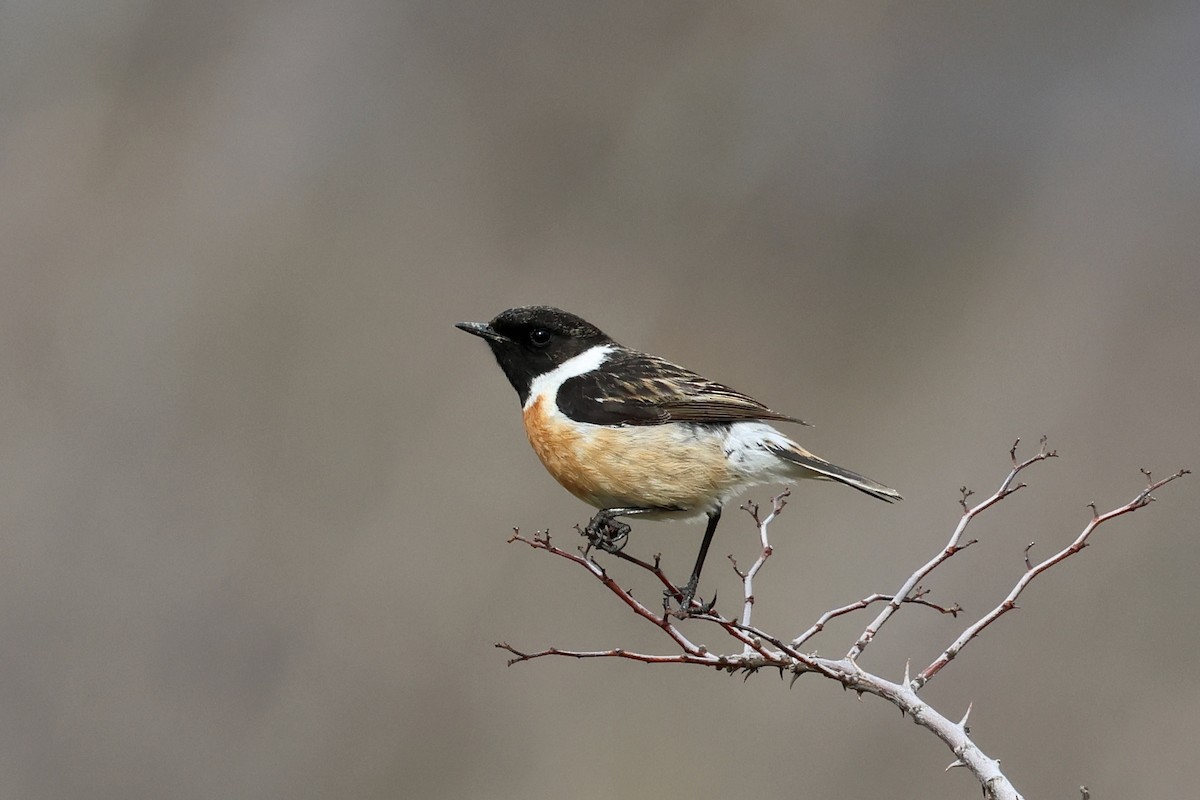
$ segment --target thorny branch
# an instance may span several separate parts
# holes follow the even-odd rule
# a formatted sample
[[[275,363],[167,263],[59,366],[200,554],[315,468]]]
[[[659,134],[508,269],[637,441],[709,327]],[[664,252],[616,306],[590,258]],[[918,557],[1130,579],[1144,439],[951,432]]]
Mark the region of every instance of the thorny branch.
[[[951,557],[977,542],[974,538],[962,543],[962,538],[970,522],[979,514],[1024,487],[1025,483],[1014,483],[1021,472],[1037,462],[1057,457],[1056,451],[1046,449],[1046,437],[1042,436],[1038,453],[1023,461],[1017,462],[1016,452],[1020,439],[1016,440],[1009,452],[1012,463],[1012,469],[992,495],[973,507],[968,507],[967,499],[974,494],[964,486],[960,489],[963,512],[959,522],[943,550],[909,577],[893,597],[906,598],[927,575]],[[847,659],[856,660],[899,607],[899,603],[892,599],[871,624],[867,626],[847,654]]]
[[[1050,557],[1035,565],[1029,566],[1028,553],[1030,547],[1025,548],[1027,569],[1001,603],[963,631],[954,642],[912,681],[913,688],[919,690],[954,658],[959,654],[964,647],[982,631],[1006,613],[1017,608],[1016,600],[1034,578],[1087,546],[1089,538],[1102,523],[1147,506],[1153,501],[1152,492],[1190,472],[1186,468],[1156,482],[1149,471],[1142,470],[1147,480],[1147,486],[1131,501],[1104,514],[1098,514],[1094,504],[1088,504],[1093,513],[1092,519],[1071,543]]]
[[[792,682],[805,673],[816,672],[860,694],[872,694],[890,701],[917,724],[931,731],[951,749],[956,759],[946,768],[965,767],[979,780],[985,798],[1020,800],[1020,795],[1000,769],[998,761],[987,756],[971,741],[967,724],[970,706],[960,721],[953,721],[919,699],[918,692],[985,629],[1016,607],[1016,600],[1035,578],[1085,548],[1093,534],[1103,523],[1150,505],[1155,491],[1190,472],[1184,468],[1156,482],[1145,469],[1146,486],[1130,501],[1102,514],[1091,503],[1092,517],[1071,543],[1038,563],[1031,562],[1032,542],[1022,550],[1026,570],[1001,602],[968,626],[927,666],[913,678],[906,663],[902,680],[895,683],[860,668],[858,659],[893,615],[904,605],[921,605],[956,618],[962,610],[957,603],[947,607],[928,602],[922,583],[939,565],[976,542],[963,537],[973,518],[1025,486],[1016,478],[1033,464],[1058,456],[1042,438],[1038,452],[1025,460],[1017,460],[1018,439],[1009,451],[1012,467],[993,494],[971,507],[967,502],[974,492],[961,488],[962,517],[944,547],[908,577],[893,594],[876,593],[824,613],[805,631],[789,641],[756,628],[751,622],[754,603],[753,582],[772,553],[767,528],[785,508],[788,490],[773,498],[771,510],[764,518],[755,503],[743,505],[757,525],[762,549],[754,563],[744,573],[730,556],[734,569],[744,585],[740,619],[731,619],[712,609],[699,613],[673,612],[665,605],[655,610],[636,599],[591,557],[590,551],[573,552],[554,545],[547,531],[527,537],[515,529],[509,540],[564,558],[586,570],[636,614],[662,630],[680,651],[669,655],[634,652],[620,647],[600,650],[568,650],[555,647],[529,652],[502,641],[495,646],[512,654],[509,665],[547,656],[586,658],[619,658],[654,664],[694,664],[748,676],[767,666],[792,675]],[[829,621],[879,603],[885,606],[840,660],[803,653],[798,649],[824,630]],[[740,653],[721,655],[693,642],[683,633],[680,623],[687,620],[716,625],[742,647]],[[678,600],[682,594],[661,569],[657,555],[649,563],[621,551],[612,555],[650,573]]]

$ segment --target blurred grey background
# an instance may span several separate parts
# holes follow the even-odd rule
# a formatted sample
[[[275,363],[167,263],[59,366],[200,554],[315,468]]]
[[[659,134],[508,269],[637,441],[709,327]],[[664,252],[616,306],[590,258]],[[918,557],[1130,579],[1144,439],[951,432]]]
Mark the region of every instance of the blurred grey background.
[[[896,585],[941,547],[957,518],[959,485],[990,492],[1006,471],[1011,440],[1049,435],[1063,457],[1030,470],[1028,488],[976,521],[979,543],[934,575],[932,599],[983,613],[1017,580],[1028,541],[1036,558],[1069,541],[1088,519],[1087,502],[1117,506],[1145,485],[1137,468],[1199,467],[1200,4],[1039,3],[401,2],[0,2],[0,542],[0,796],[53,798],[608,797],[978,797],[978,788],[940,743],[876,699],[859,701],[818,678],[739,677],[624,662],[545,660],[508,668],[495,640],[531,647],[672,649],[568,563],[505,541],[511,528],[551,528],[566,544],[591,512],[548,479],[523,439],[516,398],[482,344],[451,327],[522,303],[555,303],[594,321],[621,341],[668,356],[817,424],[794,432],[814,451],[900,489],[908,499],[891,508],[834,485],[802,485],[774,529],[776,553],[759,580],[759,622],[787,636],[823,610]],[[1021,603],[924,691],[927,699],[955,717],[974,700],[973,733],[1028,797],[1071,798],[1085,782],[1096,798],[1189,796],[1200,722],[1196,481],[1167,487],[1156,505],[1102,529],[1093,546],[1035,583]],[[864,666],[898,680],[907,658],[923,667],[966,623],[907,608],[864,657]],[[642,522],[629,546],[683,578],[701,529]],[[723,554],[754,557],[750,519],[729,512],[704,581],[729,604],[739,588]],[[868,618],[860,614],[813,642],[822,655],[843,653]],[[724,649],[721,638],[694,625],[695,638]],[[618,568],[646,597],[654,587]]]

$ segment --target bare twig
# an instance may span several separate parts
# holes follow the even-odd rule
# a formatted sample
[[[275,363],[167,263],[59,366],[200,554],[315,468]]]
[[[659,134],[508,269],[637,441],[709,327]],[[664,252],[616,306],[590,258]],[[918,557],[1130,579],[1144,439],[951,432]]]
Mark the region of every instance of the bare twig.
[[[827,611],[821,615],[811,627],[792,640],[792,647],[798,647],[822,631],[830,620],[867,607],[877,602],[885,601],[890,602],[894,600],[893,596],[879,593],[875,593],[845,606]],[[921,605],[931,608],[941,613],[956,617],[963,609],[956,603],[946,607],[927,601],[923,598],[928,591],[918,586],[911,597],[903,599],[901,603]]]
[[[1087,547],[1089,537],[1105,522],[1149,505],[1153,500],[1152,493],[1163,486],[1189,473],[1189,470],[1180,470],[1164,479],[1154,482],[1150,473],[1143,470],[1148,482],[1147,486],[1131,501],[1104,514],[1097,514],[1093,506],[1093,517],[1082,531],[1070,544],[1036,565],[1030,565],[1003,601],[969,627],[928,666],[913,681],[913,688],[919,690],[953,659],[957,656],[966,645],[987,627],[1011,610],[1017,608],[1015,601],[1025,589],[1037,576]]]
[[[1017,462],[1016,451],[1020,438],[1015,441],[1010,451],[1013,468],[992,495],[972,508],[967,507],[967,498],[973,493],[963,487],[961,504],[965,511],[943,550],[910,576],[871,624],[867,626],[847,654],[848,659],[854,660],[858,658],[903,601],[926,576],[946,560],[977,541],[973,539],[962,544],[962,538],[970,522],[983,511],[1024,487],[1025,483],[1014,483],[1021,472],[1033,464],[1057,456],[1057,452],[1046,449],[1046,437],[1042,436],[1038,453],[1023,461]]]
[[[735,561],[734,568],[743,581],[743,610],[740,624],[746,628],[751,625],[751,619],[755,598],[753,591],[753,580],[773,552],[767,533],[768,527],[782,512],[790,495],[790,488],[783,491],[772,499],[772,511],[764,518],[760,519],[758,504],[746,503],[741,507],[751,515],[758,527],[761,545],[760,555],[746,573],[739,572]]]
[[[607,574],[605,570],[589,557],[568,551],[553,545],[548,532],[537,532],[529,539],[515,529],[508,542],[520,541],[532,547],[566,559],[588,571],[640,617],[651,622],[662,630],[687,654],[695,657],[682,663],[695,663],[711,666],[718,666],[705,647],[691,642],[672,621],[672,615],[664,610],[659,614],[636,599]],[[729,634],[754,650],[759,650],[751,638],[737,629],[736,624],[710,611],[708,615],[694,615],[695,619],[706,619],[723,627]],[[625,560],[639,565],[655,574],[670,590],[679,591],[665,576],[659,568],[657,557],[652,565],[628,556]],[[575,651],[546,651],[537,655],[549,655],[554,654],[575,656]],[[646,656],[635,660],[653,661],[656,657]],[[619,657],[633,658],[632,654]],[[518,657],[517,661],[529,659]]]
[[[1022,461],[1017,460],[1015,443],[1010,451],[1012,468],[993,495],[971,507],[966,503],[972,492],[962,489],[963,514],[944,548],[908,578],[894,595],[875,593],[847,605],[824,612],[812,626],[789,642],[753,626],[751,618],[755,599],[753,581],[772,552],[767,529],[786,505],[787,491],[774,498],[770,514],[761,518],[757,504],[744,505],[759,529],[761,550],[754,564],[744,572],[733,566],[743,583],[743,606],[740,620],[730,619],[715,611],[680,613],[649,608],[611,578],[588,552],[574,553],[554,545],[545,531],[526,538],[515,529],[510,539],[568,560],[586,570],[636,614],[661,629],[679,651],[672,654],[641,653],[619,648],[592,650],[570,650],[554,647],[527,653],[504,641],[495,645],[512,655],[509,665],[549,656],[577,658],[618,658],[653,664],[691,664],[749,676],[766,667],[791,674],[793,683],[801,675],[814,671],[859,694],[874,694],[892,703],[917,724],[933,732],[955,755],[947,770],[963,766],[977,778],[988,800],[1021,800],[1019,795],[996,761],[985,754],[972,742],[967,724],[971,706],[957,723],[925,703],[917,693],[987,627],[1016,606],[1016,600],[1034,578],[1083,549],[1094,532],[1103,523],[1152,503],[1153,492],[1188,473],[1184,469],[1156,482],[1146,471],[1147,486],[1131,501],[1101,515],[1092,503],[1092,519],[1069,545],[1036,564],[1031,561],[1032,542],[1024,548],[1025,572],[1002,602],[968,627],[926,668],[912,678],[908,663],[899,684],[862,670],[857,659],[887,621],[904,604],[922,605],[955,617],[962,609],[956,604],[946,607],[929,602],[921,581],[946,560],[975,541],[963,541],[966,528],[977,515],[1024,486],[1015,479],[1030,465],[1056,456],[1043,439],[1038,453]],[[833,619],[878,603],[885,603],[884,609],[864,631],[842,659],[824,658],[799,651]],[[740,653],[727,655],[716,654],[685,636],[679,625],[688,620],[715,625],[740,646]],[[647,562],[621,551],[610,554],[653,575],[673,597],[681,594],[661,569],[658,556]],[[1084,800],[1089,797],[1086,787],[1080,787]]]

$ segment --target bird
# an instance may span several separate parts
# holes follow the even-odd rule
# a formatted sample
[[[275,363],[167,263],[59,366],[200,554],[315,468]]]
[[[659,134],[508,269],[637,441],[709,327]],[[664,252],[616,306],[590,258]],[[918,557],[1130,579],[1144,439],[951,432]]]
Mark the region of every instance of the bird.
[[[812,454],[769,423],[808,424],[796,417],[777,412],[750,396],[662,358],[624,346],[583,318],[554,307],[534,305],[506,309],[488,322],[459,322],[456,327],[485,341],[518,396],[529,443],[548,472],[570,493],[599,510],[584,532],[605,550],[622,548],[631,527],[617,518],[707,520],[704,536],[689,581],[676,596],[685,612],[705,613],[713,607],[695,599],[704,562],[726,502],[753,486],[807,479],[839,482],[886,503],[902,499],[898,491]]]

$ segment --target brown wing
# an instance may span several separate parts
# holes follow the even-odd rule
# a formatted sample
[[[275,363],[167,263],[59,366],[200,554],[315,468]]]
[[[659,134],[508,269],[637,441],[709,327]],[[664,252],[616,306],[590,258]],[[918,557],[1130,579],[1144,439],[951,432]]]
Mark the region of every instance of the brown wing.
[[[601,369],[568,379],[560,388],[557,399],[560,410],[575,421],[606,425],[650,425],[676,421],[719,423],[748,420],[788,421],[803,424],[802,420],[776,412],[749,396],[657,357],[622,348],[615,352]]]

